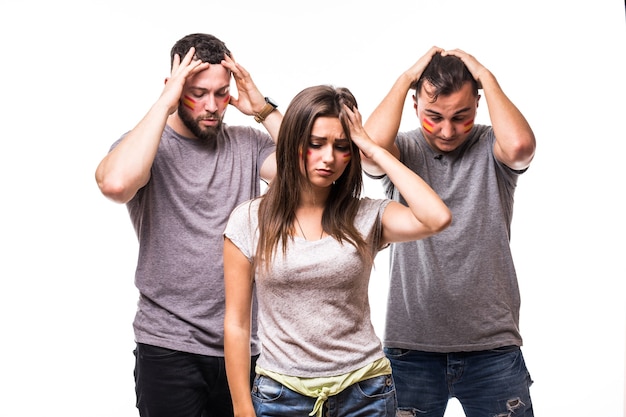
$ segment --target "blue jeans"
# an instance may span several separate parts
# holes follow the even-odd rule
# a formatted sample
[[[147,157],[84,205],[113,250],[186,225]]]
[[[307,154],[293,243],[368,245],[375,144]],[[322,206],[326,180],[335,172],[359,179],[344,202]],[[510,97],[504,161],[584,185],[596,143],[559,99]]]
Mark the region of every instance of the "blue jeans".
[[[328,397],[323,407],[325,417],[395,417],[397,405],[393,378],[389,375],[371,378],[354,384],[336,395]],[[293,391],[272,379],[258,374],[254,381],[252,391],[252,399],[255,411],[257,417],[309,417],[309,413],[313,410],[317,398],[305,396]]]
[[[443,417],[449,399],[455,397],[459,400],[467,417],[533,417],[533,410],[529,390],[532,381],[519,347],[510,346],[493,350],[474,352],[436,353],[394,348],[384,348],[386,355],[391,362],[397,393],[399,411],[397,416]]]
[[[136,405],[141,417],[214,417],[233,416],[232,402],[228,388],[223,357],[214,357],[194,354],[138,343],[134,353],[136,359],[134,372],[137,401]],[[251,383],[253,379],[256,357],[252,357],[251,367]]]

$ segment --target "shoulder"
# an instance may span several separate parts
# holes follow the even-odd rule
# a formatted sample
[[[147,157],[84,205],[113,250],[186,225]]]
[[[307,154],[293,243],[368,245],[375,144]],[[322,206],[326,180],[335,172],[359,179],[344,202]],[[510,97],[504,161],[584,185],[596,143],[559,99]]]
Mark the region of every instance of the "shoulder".
[[[400,158],[403,163],[407,158],[411,159],[424,154],[427,146],[424,137],[419,129],[416,129],[398,133],[395,143],[400,153]]]
[[[248,126],[238,125],[233,126],[225,124],[223,126],[223,134],[228,138],[239,140],[257,140],[260,138],[272,140],[269,134],[256,128]]]
[[[399,132],[396,137],[396,143],[399,145],[418,144],[418,139],[421,135],[420,129],[415,129],[409,131]]]
[[[258,208],[259,198],[246,201],[240,204],[233,209],[229,217],[224,233],[224,235],[234,241],[241,242],[245,240],[252,235],[258,224]]]
[[[254,199],[248,200],[241,203],[233,209],[230,216],[231,218],[254,217],[258,216],[258,211],[260,200],[260,198],[256,198]]]

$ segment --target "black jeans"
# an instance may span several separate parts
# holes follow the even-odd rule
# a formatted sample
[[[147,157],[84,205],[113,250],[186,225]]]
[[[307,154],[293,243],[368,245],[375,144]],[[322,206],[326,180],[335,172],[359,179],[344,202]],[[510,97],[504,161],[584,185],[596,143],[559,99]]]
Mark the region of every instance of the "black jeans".
[[[136,405],[141,417],[221,417],[233,415],[232,403],[226,377],[224,358],[194,354],[138,343],[134,353],[136,359],[134,372],[137,401]],[[254,369],[257,357],[251,359],[251,385],[254,377]]]

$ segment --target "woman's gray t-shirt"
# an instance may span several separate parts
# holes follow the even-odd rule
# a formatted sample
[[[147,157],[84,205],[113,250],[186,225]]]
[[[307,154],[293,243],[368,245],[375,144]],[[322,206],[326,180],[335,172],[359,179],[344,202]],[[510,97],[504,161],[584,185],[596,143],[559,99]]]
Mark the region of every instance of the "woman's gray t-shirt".
[[[308,378],[340,375],[360,368],[384,356],[381,343],[371,323],[368,288],[372,266],[363,261],[352,244],[340,242],[329,236],[316,241],[308,241],[297,236],[288,242],[286,254],[283,258],[281,242],[268,274],[258,267],[255,281],[258,304],[259,336],[262,346],[262,352],[257,363],[262,368],[286,375]],[[258,211],[259,199],[240,205],[232,214],[224,234],[251,260],[255,254],[258,237]],[[389,200],[363,198],[354,221],[357,229],[369,244],[373,254],[377,253],[381,232],[381,216]]]

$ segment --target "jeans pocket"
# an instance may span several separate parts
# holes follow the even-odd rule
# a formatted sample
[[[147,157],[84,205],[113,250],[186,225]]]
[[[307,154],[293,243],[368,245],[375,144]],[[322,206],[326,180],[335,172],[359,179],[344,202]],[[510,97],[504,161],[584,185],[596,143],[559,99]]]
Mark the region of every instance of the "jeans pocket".
[[[140,355],[141,358],[148,359],[163,359],[175,356],[181,352],[166,348],[156,346],[152,345],[138,343],[136,349],[136,354]]]
[[[385,348],[383,349],[385,354],[388,358],[398,358],[403,356],[410,352],[410,350],[409,349],[397,348]]]
[[[261,401],[273,401],[281,397],[283,390],[283,385],[276,381],[272,379],[262,375],[256,375],[251,392],[252,396]]]
[[[391,375],[384,375],[375,377],[360,381],[357,383],[360,391],[363,395],[369,398],[373,398],[379,396],[384,396],[389,394],[393,394],[395,390],[395,385],[393,379]]]

